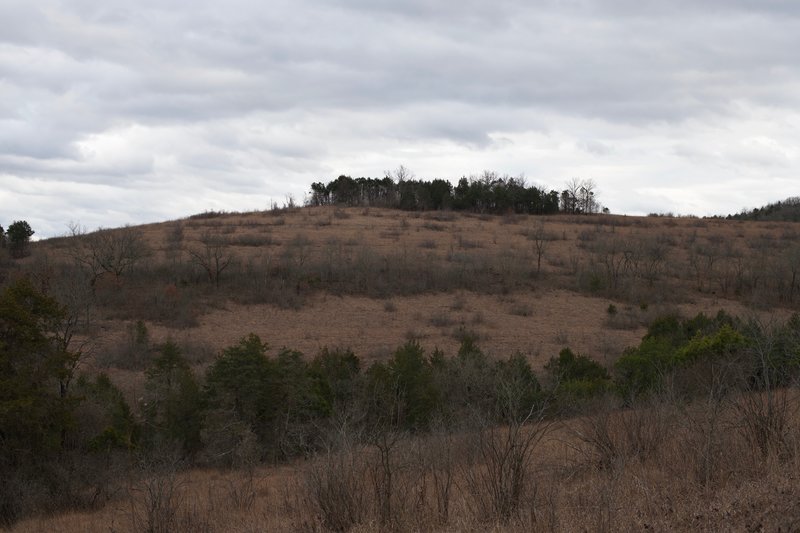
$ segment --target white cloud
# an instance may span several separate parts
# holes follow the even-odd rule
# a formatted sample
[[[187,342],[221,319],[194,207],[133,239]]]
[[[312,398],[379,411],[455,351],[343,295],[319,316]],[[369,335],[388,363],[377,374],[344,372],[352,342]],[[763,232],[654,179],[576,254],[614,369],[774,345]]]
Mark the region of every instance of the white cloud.
[[[62,234],[65,222],[76,219],[89,227],[173,218],[205,209],[254,209],[291,194],[300,200],[311,182],[344,174],[378,176],[402,163],[421,177],[456,177],[492,169],[557,189],[570,177],[592,177],[599,185],[600,200],[617,212],[725,213],[794,195],[800,142],[800,4],[786,0],[640,2],[617,0],[463,2],[282,0],[267,3],[160,0],[138,2],[79,0],[73,2],[7,0],[0,7],[4,30],[0,38],[0,196],[4,218],[28,218],[40,235]]]

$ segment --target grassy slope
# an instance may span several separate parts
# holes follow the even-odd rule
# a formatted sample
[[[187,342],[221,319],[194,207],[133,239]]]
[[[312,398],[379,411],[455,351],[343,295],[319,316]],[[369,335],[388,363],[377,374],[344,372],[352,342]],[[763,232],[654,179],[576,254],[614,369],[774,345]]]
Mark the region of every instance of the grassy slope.
[[[445,213],[410,213],[390,210],[317,208],[274,213],[234,214],[149,225],[140,228],[153,253],[142,263],[149,272],[98,283],[101,305],[93,331],[94,355],[85,368],[105,368],[132,396],[142,383],[142,371],[107,368],[102,355],[125,346],[129,324],[143,317],[154,345],[170,336],[196,348],[195,363],[204,367],[216,351],[252,331],[274,346],[288,346],[312,355],[322,346],[350,346],[363,358],[384,357],[406,338],[416,337],[430,350],[437,346],[452,354],[462,329],[476,334],[488,353],[501,357],[520,350],[539,367],[565,345],[608,364],[627,346],[638,343],[647,322],[661,312],[677,310],[686,315],[723,308],[736,314],[754,313],[786,315],[789,305],[776,295],[734,290],[724,276],[740,267],[752,273],[777,271],[784,251],[795,243],[799,227],[795,224],[632,217],[490,217]],[[646,524],[657,529],[705,530],[798,527],[796,465],[744,467],[724,483],[709,487],[693,482],[684,444],[665,446],[658,458],[643,463],[633,460],[611,471],[595,471],[580,453],[574,420],[556,430],[536,462],[540,490],[530,508],[533,514],[503,529],[549,528],[553,523],[563,530],[640,530]],[[293,491],[300,478],[295,467],[257,468],[253,487],[243,473],[194,471],[178,475],[185,506],[198,512],[213,530],[292,530],[301,525],[305,505]],[[642,243],[659,242],[665,247],[661,273],[652,283],[630,277],[615,287],[590,285],[587,272],[607,272],[609,258],[599,249],[613,242],[624,242],[623,252]],[[52,530],[77,531],[125,529],[130,525],[130,499],[124,499],[98,512],[30,521],[17,525],[16,531]],[[427,291],[395,279],[381,285],[370,276],[371,269],[380,268],[380,259],[407,262],[418,267],[414,272],[453,272],[453,264],[483,265],[455,286],[436,278]],[[225,237],[234,262],[216,290],[190,262],[188,252],[207,234]],[[68,238],[39,242],[28,262],[35,269],[38,256],[67,259]],[[266,272],[270,283],[283,287],[254,303],[247,279],[256,272]],[[178,325],[169,316],[187,310],[167,307],[161,319],[146,307],[163,306],[174,289],[193,318]],[[535,248],[529,236],[541,222],[551,238],[537,275]],[[365,287],[354,287],[347,282],[324,283],[324,265],[335,264],[340,273],[362,278]],[[242,509],[230,503],[240,491],[252,491],[255,500]],[[709,269],[692,259],[702,247],[716,258]],[[482,529],[482,524],[452,521],[444,530]],[[283,278],[269,273],[289,265],[302,274]],[[468,517],[471,503],[461,495],[453,505]],[[159,273],[159,265],[183,264],[177,275]],[[606,311],[612,302],[619,311],[613,316]]]

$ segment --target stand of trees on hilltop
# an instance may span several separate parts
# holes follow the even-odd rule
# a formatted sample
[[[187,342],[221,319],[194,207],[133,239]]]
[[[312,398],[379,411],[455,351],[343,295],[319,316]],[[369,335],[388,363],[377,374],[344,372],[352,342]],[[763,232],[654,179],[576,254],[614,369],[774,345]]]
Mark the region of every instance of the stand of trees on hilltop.
[[[566,213],[575,214],[600,212],[600,207],[595,198],[595,183],[591,180],[570,180],[562,192],[527,185],[524,179],[498,175],[494,172],[485,172],[479,177],[462,177],[456,186],[444,179],[418,180],[410,178],[407,170],[401,167],[393,175],[388,174],[382,178],[355,178],[343,175],[328,183],[316,182],[311,185],[311,192],[307,204],[314,206],[326,205],[387,207],[408,210],[436,210],[447,209],[491,213],[549,214]]]
[[[768,204],[759,208],[755,208],[749,211],[745,210],[738,214],[732,215],[728,215],[726,219],[733,220],[779,221],[788,221],[795,222],[800,221],[800,197],[794,196],[784,200]]]

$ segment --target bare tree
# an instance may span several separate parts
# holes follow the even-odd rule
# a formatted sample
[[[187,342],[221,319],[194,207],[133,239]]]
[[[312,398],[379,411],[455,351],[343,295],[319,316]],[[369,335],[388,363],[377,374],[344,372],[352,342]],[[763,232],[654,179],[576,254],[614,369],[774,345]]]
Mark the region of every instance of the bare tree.
[[[596,183],[591,179],[585,179],[580,182],[578,190],[578,208],[580,212],[587,214],[597,213],[599,204],[596,202],[595,195]]]
[[[223,272],[230,265],[233,258],[228,241],[224,237],[208,234],[204,234],[200,240],[202,246],[188,249],[192,262],[197,265],[205,271],[208,277],[210,282],[214,283],[215,287],[219,286],[220,280]]]
[[[704,290],[705,282],[713,279],[716,264],[719,257],[719,247],[713,243],[706,245],[697,245],[689,250],[689,263],[695,275],[697,290],[701,292]]]
[[[753,376],[749,379],[744,392],[735,400],[734,405],[739,416],[742,432],[758,456],[765,458],[773,455],[781,460],[788,457],[793,449],[791,430],[791,421],[796,419],[798,408],[796,397],[797,375],[796,367],[780,360],[782,353],[796,351],[800,340],[787,328],[782,329],[773,323],[762,321],[755,317],[750,320],[750,343],[747,349]]]
[[[593,179],[586,179],[572,178],[565,183],[565,188],[562,194],[562,211],[575,214],[578,213],[591,214],[599,212],[600,206],[596,199],[596,190],[597,186]]]
[[[790,303],[794,301],[795,293],[800,283],[800,245],[794,244],[784,252],[784,259],[789,275],[789,283],[787,299]]]
[[[64,370],[59,376],[60,397],[65,398],[78,368],[87,354],[91,351],[93,336],[80,334],[87,332],[92,325],[94,317],[94,304],[91,291],[81,270],[71,265],[54,265],[46,255],[42,255],[32,264],[30,272],[43,293],[56,299],[63,308],[63,313],[58,320],[49,324],[56,350],[66,355],[64,362]]]
[[[638,243],[640,260],[637,274],[646,280],[649,286],[653,286],[662,274],[664,272],[667,255],[667,247],[657,239],[647,238],[642,238]]]
[[[543,222],[539,222],[535,229],[529,233],[528,238],[533,241],[535,251],[537,258],[537,274],[541,273],[541,264],[542,258],[552,238],[550,234],[546,232],[545,227]]]
[[[84,228],[75,223],[70,223],[69,228],[71,235],[69,253],[73,259],[89,276],[90,285],[94,287],[97,280],[104,273],[112,274],[117,279],[134,268],[136,264],[149,254],[149,250],[140,229],[130,226],[114,229],[100,229],[92,233],[86,233]]]
[[[488,518],[506,521],[517,514],[530,483],[529,478],[536,448],[550,432],[553,421],[545,417],[547,406],[545,402],[530,403],[529,386],[521,375],[498,379],[497,388],[498,413],[503,413],[507,425],[499,426],[492,420],[476,412],[476,420],[480,426],[475,436],[473,464],[466,464],[463,473],[467,488],[475,501],[478,511]]]

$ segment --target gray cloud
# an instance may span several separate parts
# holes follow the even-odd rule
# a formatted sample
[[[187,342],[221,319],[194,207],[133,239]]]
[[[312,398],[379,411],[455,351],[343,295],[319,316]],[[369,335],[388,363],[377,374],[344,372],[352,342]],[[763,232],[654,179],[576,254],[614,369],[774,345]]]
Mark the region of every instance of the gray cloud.
[[[291,193],[299,200],[310,182],[344,173],[377,175],[403,162],[421,176],[455,177],[488,168],[528,177],[556,188],[575,175],[595,178],[613,211],[665,210],[705,213],[735,211],[743,198],[756,204],[789,195],[799,164],[800,5],[792,1],[707,1],[564,0],[479,2],[280,0],[260,5],[244,0],[225,3],[145,0],[134,5],[120,0],[8,1],[0,5],[0,171],[2,211],[7,218],[27,218],[45,234],[59,234],[67,221],[78,218],[89,226],[172,218],[206,208],[253,209]],[[727,191],[702,198],[708,189]]]

